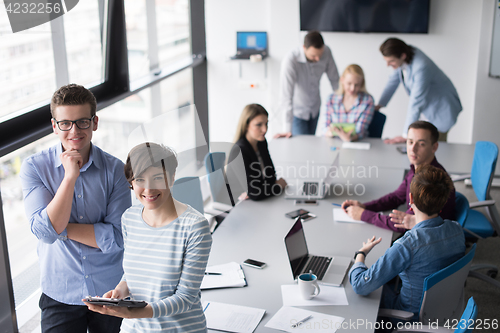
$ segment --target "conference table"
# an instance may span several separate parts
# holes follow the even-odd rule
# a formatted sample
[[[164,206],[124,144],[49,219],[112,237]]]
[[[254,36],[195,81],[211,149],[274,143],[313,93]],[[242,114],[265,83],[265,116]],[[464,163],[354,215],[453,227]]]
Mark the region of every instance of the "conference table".
[[[248,283],[248,287],[202,290],[202,301],[219,302],[265,309],[266,313],[255,331],[260,332],[276,331],[264,326],[282,306],[281,285],[295,284],[283,239],[295,221],[285,217],[285,213],[300,208],[304,208],[315,214],[316,218],[304,223],[304,231],[310,253],[317,255],[333,255],[351,257],[362,246],[362,242],[373,236],[382,237],[382,242],[373,248],[366,259],[367,266],[372,265],[390,246],[393,232],[367,224],[341,223],[333,220],[333,203],[339,204],[348,198],[363,202],[375,199],[396,189],[399,185],[409,164],[407,157],[396,150],[394,146],[385,145],[380,139],[367,139],[371,146],[369,150],[343,149],[341,141],[337,139],[312,136],[299,136],[288,139],[276,139],[269,142],[269,149],[278,174],[288,180],[300,168],[310,170],[318,169],[325,170],[325,166],[331,166],[335,158],[339,158],[338,177],[333,178],[332,191],[316,206],[294,206],[294,200],[285,200],[284,195],[273,197],[260,201],[245,200],[235,206],[213,234],[213,243],[208,266],[233,262],[241,263],[249,258],[265,262],[267,266],[263,270],[242,266]],[[309,306],[301,308],[308,310],[343,317],[347,326],[339,328],[337,333],[354,329],[358,332],[373,332],[379,306],[382,287],[365,297],[354,293],[346,273],[343,283],[349,305]],[[470,162],[462,159],[460,163],[454,164],[454,172],[465,173],[469,171],[460,164],[470,165],[472,158],[470,154]],[[453,154],[442,155],[453,161]]]

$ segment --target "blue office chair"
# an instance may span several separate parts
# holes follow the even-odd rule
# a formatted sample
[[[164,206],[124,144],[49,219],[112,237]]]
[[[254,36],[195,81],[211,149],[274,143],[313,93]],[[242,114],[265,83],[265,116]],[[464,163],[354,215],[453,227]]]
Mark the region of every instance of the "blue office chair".
[[[495,206],[495,201],[491,199],[490,192],[491,183],[493,179],[498,155],[498,148],[494,143],[485,141],[477,141],[475,148],[471,173],[454,179],[455,181],[470,178],[474,191],[479,202],[470,203],[463,197],[460,202],[456,201],[456,210],[467,208],[467,215],[463,221],[458,219],[464,229],[465,235],[468,238],[483,239],[500,234],[500,218],[497,210]],[[470,276],[483,280],[500,288],[500,282],[494,279],[498,273],[498,269],[495,265],[482,264],[472,266]],[[471,208],[485,207],[488,217],[484,216],[481,212],[471,209]],[[476,271],[481,269],[489,269],[486,276]]]
[[[476,318],[477,320],[478,310],[477,305],[472,296],[468,301],[465,309],[461,317],[456,326],[458,328],[454,329],[445,327],[431,328],[428,326],[422,325],[422,327],[415,327],[404,329],[406,328],[399,329],[393,332],[409,332],[432,333],[442,333],[446,332],[463,333],[469,333],[473,331],[475,326]],[[456,322],[450,322],[452,327]]]
[[[378,111],[375,111],[371,122],[368,128],[368,137],[375,138],[381,138],[382,136],[383,130],[386,120],[386,115]]]
[[[185,178],[180,178],[175,181],[171,191],[174,198],[179,201],[183,203],[188,204],[196,210],[202,214],[204,214],[204,207],[201,189],[200,179],[197,177],[183,177]]]
[[[424,281],[423,295],[419,313],[419,320],[424,326],[431,322],[436,322],[436,320],[443,324],[448,320],[459,319],[465,307],[465,301],[464,287],[471,265],[472,260],[475,254],[476,244],[473,244],[472,248],[466,255],[455,262],[439,271],[428,276]],[[390,309],[380,309],[378,315],[382,317],[394,318],[404,320],[410,320],[415,314],[405,311]]]

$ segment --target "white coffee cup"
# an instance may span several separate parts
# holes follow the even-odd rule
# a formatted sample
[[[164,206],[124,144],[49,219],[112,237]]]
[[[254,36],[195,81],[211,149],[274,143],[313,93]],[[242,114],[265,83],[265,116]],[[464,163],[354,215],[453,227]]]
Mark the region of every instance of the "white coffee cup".
[[[298,279],[299,290],[302,297],[307,300],[311,299],[316,296],[320,294],[320,288],[318,284],[317,277],[317,276],[311,273],[304,273],[299,276]]]

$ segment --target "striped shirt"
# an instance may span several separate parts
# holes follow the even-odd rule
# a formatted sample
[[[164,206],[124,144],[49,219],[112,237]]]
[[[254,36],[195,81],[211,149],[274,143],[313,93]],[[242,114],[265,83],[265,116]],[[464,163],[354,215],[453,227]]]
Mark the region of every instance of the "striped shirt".
[[[175,220],[163,227],[155,228],[148,225],[142,218],[143,205],[137,205],[128,209],[122,216],[122,228],[125,246],[123,263],[124,275],[122,280],[126,280],[130,293],[130,297],[134,300],[146,300],[153,308],[153,318],[125,319],[122,324],[122,332],[206,332],[206,322],[200,302],[200,285],[203,279],[211,247],[212,240],[207,220],[198,212],[190,207]]]
[[[368,128],[372,120],[374,112],[374,101],[372,96],[364,92],[360,92],[355,102],[350,110],[346,112],[343,102],[343,95],[337,94],[335,93],[331,95],[327,103],[326,120],[326,126],[328,131],[331,123],[355,123],[356,125],[355,131],[357,132],[359,140],[367,135]]]

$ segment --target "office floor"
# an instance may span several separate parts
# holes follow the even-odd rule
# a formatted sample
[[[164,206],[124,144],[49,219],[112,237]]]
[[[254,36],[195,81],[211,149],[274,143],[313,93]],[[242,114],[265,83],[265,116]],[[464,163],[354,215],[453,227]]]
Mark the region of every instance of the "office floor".
[[[498,327],[500,327],[500,289],[478,279],[472,278],[468,278],[465,290],[467,299],[473,296],[478,306],[478,318],[484,323],[487,318],[491,323],[494,319],[498,325],[497,329],[490,328],[486,329],[483,323],[482,333],[499,332]],[[500,267],[500,236],[478,241],[475,255],[472,264],[489,263]],[[470,202],[477,201],[472,187],[463,185],[463,182],[455,183],[456,190],[465,195]],[[500,188],[496,187],[490,191],[492,197],[497,203],[497,209],[500,209]],[[500,281],[500,273],[496,279]],[[476,322],[480,325],[481,321]]]
[[[468,278],[465,290],[467,299],[473,296],[478,306],[478,319],[482,319],[476,323],[483,323],[483,327],[480,332],[487,333],[498,332],[498,329],[486,329],[485,320],[489,319],[490,324],[494,319],[500,328],[500,288],[495,287],[480,280],[472,278]],[[500,267],[500,237],[496,237],[483,240],[478,240],[476,253],[472,263],[487,263],[494,264]],[[39,313],[18,331],[21,333],[36,333],[40,332]],[[462,181],[454,184],[457,191],[465,195],[470,202],[477,201],[472,187],[464,185]],[[495,188],[490,191],[492,198],[498,203],[500,203],[500,188]],[[497,278],[500,282],[500,273]],[[500,204],[497,204],[497,208],[500,208]]]

